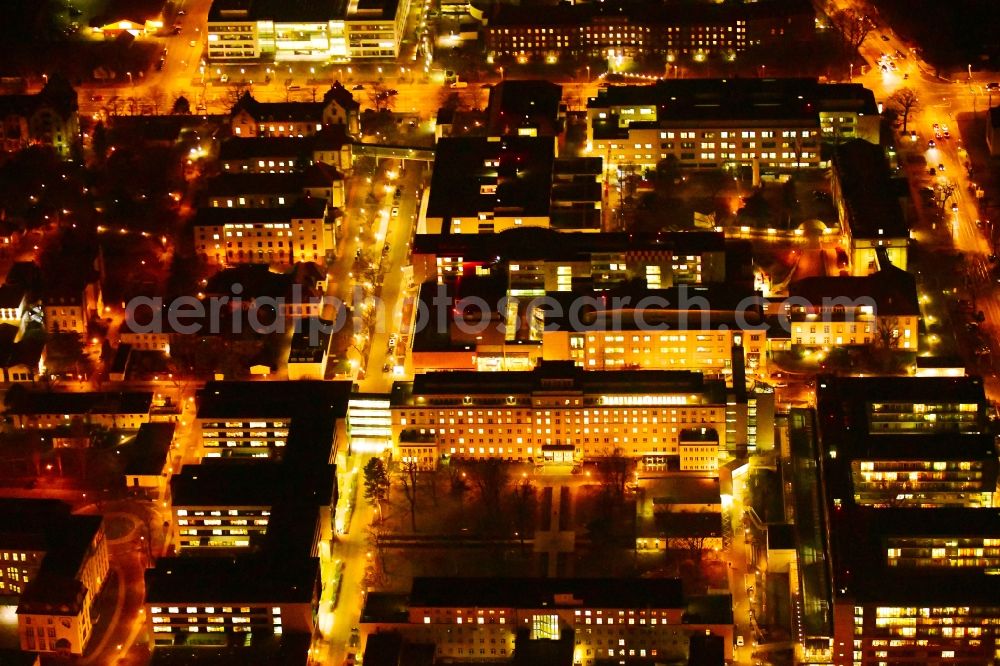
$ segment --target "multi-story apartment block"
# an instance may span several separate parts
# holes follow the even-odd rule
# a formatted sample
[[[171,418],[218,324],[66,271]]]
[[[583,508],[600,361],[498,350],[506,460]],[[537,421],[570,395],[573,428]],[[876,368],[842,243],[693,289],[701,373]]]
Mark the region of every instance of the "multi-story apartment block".
[[[408,0],[353,0],[349,2],[325,4],[293,4],[264,0],[214,0],[208,17],[207,40],[209,60],[219,62],[279,62],[302,61],[320,62],[375,58],[394,58],[398,56],[409,5]]]
[[[206,262],[221,265],[231,265],[247,263],[259,263],[289,265],[299,262],[314,262],[325,263],[328,253],[334,249],[336,241],[336,221],[331,219],[329,203],[323,198],[299,197],[287,200],[291,205],[262,208],[203,208],[197,213],[193,226],[196,250]]]
[[[793,346],[814,347],[869,346],[904,351],[917,351],[920,311],[915,281],[912,275],[887,263],[884,268],[870,275],[838,277],[810,277],[790,283],[788,305],[791,328],[791,342]]]
[[[422,448],[430,448],[430,438],[437,450],[435,458],[501,459],[515,461],[570,462],[603,456],[617,450],[648,465],[663,465],[666,458],[679,456],[680,433],[693,427],[717,432],[720,451],[748,445],[749,434],[748,422],[752,420],[754,442],[767,436],[767,422],[750,416],[746,396],[727,389],[723,381],[707,380],[699,373],[679,371],[585,371],[568,362],[544,362],[531,372],[448,372],[417,375],[412,382],[397,382],[393,387],[391,403],[393,441],[412,443],[423,438]]]
[[[296,381],[246,384],[239,382],[211,382],[197,396],[198,409],[195,424],[203,445],[205,457],[283,459],[290,438],[294,436],[293,422],[304,406],[312,404],[319,398],[335,424],[324,442],[317,441],[312,445],[326,447],[327,453],[341,445],[346,446],[346,396],[350,385],[336,382]]]
[[[443,138],[438,141],[435,152],[435,166],[426,207],[422,210],[418,228],[423,233],[475,234],[499,232],[520,227],[549,227],[568,230],[601,231],[601,167],[599,159],[561,161],[556,157],[557,141],[553,136],[514,135],[510,136],[468,136]]]
[[[732,58],[752,47],[806,47],[815,37],[815,11],[809,3],[801,0],[778,0],[769,2],[732,4],[692,3],[673,5],[639,6],[621,3],[564,5],[540,7],[499,5],[494,12],[485,14],[485,45],[488,60],[516,59],[520,62],[538,58],[553,63],[564,57],[628,58],[655,54],[663,56],[669,61],[702,61],[711,56]]]
[[[302,137],[278,137],[262,136],[251,138],[231,137],[222,141],[220,146],[219,161],[222,171],[228,173],[284,173],[301,171],[319,161],[341,171],[349,170],[351,166],[351,140],[344,125],[330,125],[311,135]]]
[[[230,125],[232,135],[241,138],[268,137],[305,137],[323,133],[324,128],[342,124],[349,135],[359,134],[360,105],[349,91],[337,81],[327,90],[321,101],[305,102],[259,102],[248,92],[241,97],[231,112]]]
[[[605,233],[597,234],[567,233],[538,229],[513,229],[497,235],[459,234],[418,234],[414,240],[412,260],[415,281],[447,283],[465,277],[505,274],[509,296],[543,295],[547,292],[565,292],[581,286],[590,286],[598,290],[609,289],[626,281],[637,280],[652,290],[683,284],[706,284],[726,281],[727,244],[721,233],[698,232],[650,234]]]
[[[0,151],[13,152],[31,145],[50,146],[63,157],[68,156],[71,146],[80,139],[77,93],[63,77],[53,75],[39,93],[22,95],[0,95]]]
[[[851,271],[853,275],[867,275],[890,264],[903,270],[907,269],[909,238],[909,227],[899,200],[883,147],[863,141],[849,141],[836,146],[833,155],[833,171],[832,188],[833,200],[849,252]]]
[[[92,632],[91,605],[107,577],[109,566],[106,540],[101,516],[73,516],[68,505],[54,500],[22,500],[6,499],[0,502],[0,536],[4,545],[0,548],[0,593],[17,598],[17,630],[22,651],[82,655]]]
[[[288,633],[311,635],[315,628],[316,608],[320,593],[320,566],[317,558],[285,553],[283,557],[268,555],[247,555],[239,558],[221,557],[190,557],[162,558],[156,567],[146,571],[146,615],[156,649],[188,645],[245,646],[257,641],[276,638]]]
[[[689,369],[713,375],[731,374],[734,353],[739,355],[748,374],[760,375],[766,367],[768,343],[759,295],[733,286],[681,286],[668,289],[614,288],[607,291],[581,290],[512,296],[495,290],[488,279],[484,289],[476,292],[469,281],[456,285],[425,282],[420,293],[421,310],[433,313],[412,339],[412,360],[415,371],[456,370],[531,370],[539,360],[570,361],[589,370],[632,369],[668,370]],[[463,310],[472,298],[493,308],[486,320],[478,306]]]
[[[639,659],[687,662],[689,637],[696,633],[716,635],[724,641],[724,654],[731,658],[733,646],[731,600],[727,594],[715,600],[699,597],[684,598],[680,579],[650,579],[637,586],[624,586],[612,579],[536,579],[512,578],[497,586],[495,579],[459,578],[415,578],[406,602],[397,617],[380,617],[376,606],[397,606],[383,603],[384,595],[370,595],[368,605],[362,615],[362,632],[375,635],[392,630],[413,643],[434,644],[437,659],[467,662],[506,662],[516,651],[528,654],[534,641],[554,643],[565,639],[572,645],[571,662],[588,666],[610,659]]]
[[[11,414],[17,427],[47,429],[81,423],[119,430],[136,431],[149,420],[153,396],[151,392],[88,392],[84,393],[40,391],[25,391],[13,396],[7,407],[7,413]]]
[[[344,176],[336,169],[326,164],[316,163],[299,172],[271,173],[231,173],[223,174],[209,181],[206,187],[205,206],[213,208],[275,208],[292,205],[302,197],[322,199],[332,207],[342,207],[344,202]]]
[[[813,79],[663,79],[652,85],[611,86],[600,89],[597,96],[588,100],[588,146],[591,154],[602,156],[608,169],[630,165],[651,169],[664,160],[673,160],[681,168],[728,169],[747,166],[767,172],[826,166],[820,152],[820,143],[856,138],[879,143],[880,115],[872,92],[858,84],[822,84]]]

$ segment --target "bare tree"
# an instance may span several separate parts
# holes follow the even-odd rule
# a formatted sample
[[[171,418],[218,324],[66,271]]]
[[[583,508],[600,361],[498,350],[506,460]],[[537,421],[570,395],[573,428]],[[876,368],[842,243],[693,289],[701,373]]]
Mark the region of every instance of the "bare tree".
[[[479,462],[471,468],[473,481],[478,491],[480,501],[484,508],[488,519],[493,523],[500,516],[502,497],[509,483],[509,471],[505,463],[496,459],[489,459]]]
[[[391,110],[395,103],[398,93],[395,89],[391,89],[382,82],[375,82],[367,89],[367,93],[369,100],[376,112],[387,111]]]
[[[854,9],[836,10],[830,17],[831,23],[840,33],[852,52],[857,51],[874,28],[874,24],[867,15]]]
[[[893,316],[887,317],[880,316],[877,320],[875,332],[875,341],[879,348],[887,350],[893,350],[897,348],[899,341],[899,322],[898,318]]]
[[[403,493],[408,503],[411,522],[411,528],[413,532],[417,532],[416,517],[418,482],[418,465],[416,461],[411,460],[402,463],[399,468],[398,476]]]
[[[596,460],[598,474],[604,489],[615,502],[623,501],[628,480],[634,469],[634,461],[629,457],[625,455],[623,449],[617,448]]]
[[[515,486],[511,496],[512,513],[521,547],[523,548],[527,532],[531,528],[538,504],[537,489],[530,479],[523,477],[521,481]]]
[[[233,110],[246,93],[252,94],[252,85],[244,81],[235,81],[230,83],[226,89],[225,97],[227,108],[231,111]]]
[[[166,100],[166,94],[162,88],[154,85],[149,88],[147,95],[153,115],[158,115]]]
[[[906,133],[910,114],[919,110],[920,106],[919,100],[915,90],[905,87],[897,90],[888,97],[887,101],[888,105],[902,118],[902,131]]]
[[[939,185],[937,193],[938,197],[939,208],[944,209],[948,201],[954,194],[956,190],[956,186],[953,182],[949,181]]]

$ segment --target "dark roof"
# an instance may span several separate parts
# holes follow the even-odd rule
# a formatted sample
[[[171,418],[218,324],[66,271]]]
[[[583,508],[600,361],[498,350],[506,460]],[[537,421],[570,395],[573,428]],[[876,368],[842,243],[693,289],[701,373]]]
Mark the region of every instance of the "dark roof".
[[[290,345],[288,363],[313,363],[320,362],[329,347],[333,329],[333,322],[314,317],[298,320],[301,325],[293,334]]]
[[[357,0],[356,4],[352,3],[348,6],[355,11],[349,11],[347,15],[347,20],[352,21],[371,20],[390,21],[394,19],[401,3],[399,0]]]
[[[682,622],[688,624],[733,624],[732,599],[731,594],[708,594],[689,597]]]
[[[492,211],[500,215],[533,217],[548,216],[549,212],[553,162],[555,157],[555,146],[553,137],[467,137],[443,137],[437,144],[435,152],[435,167],[432,177],[427,216],[447,218],[476,216],[481,212]],[[484,193],[483,186],[496,185],[495,193]],[[498,161],[499,166],[485,166]]]
[[[723,532],[722,517],[721,512],[659,512],[654,514],[652,524],[647,526],[648,531],[644,536],[648,537],[657,535],[668,538],[714,538],[721,537]]]
[[[489,29],[524,25],[541,26],[568,25],[583,25],[592,21],[620,19],[641,25],[735,25],[737,20],[748,20],[786,17],[803,14],[814,15],[815,11],[807,0],[772,0],[768,2],[752,3],[677,3],[657,4],[612,2],[596,4],[592,3],[573,5],[562,4],[545,6],[500,4],[489,20]]]
[[[268,460],[246,462],[226,461],[220,464],[208,461],[204,464],[186,465],[170,479],[171,493],[174,506],[263,506],[270,507],[284,490],[282,482],[285,471],[281,463]]]
[[[200,665],[221,666],[306,666],[311,662],[309,656],[312,637],[304,633],[286,633],[269,640],[262,640],[255,636],[250,646],[222,647],[199,645],[194,647],[172,646],[167,649],[158,649],[153,652],[149,666],[196,666]]]
[[[125,475],[157,475],[162,472],[171,446],[176,424],[171,422],[151,422],[142,424],[133,441],[126,448],[127,459],[123,471]]]
[[[353,93],[337,80],[331,86],[324,94],[323,99],[324,103],[334,102],[339,106],[347,111],[358,111],[360,108],[360,103],[355,99]]]
[[[688,666],[725,666],[725,637],[693,632],[689,637]]]
[[[272,558],[262,555],[247,555],[238,558],[220,557],[169,557],[159,559],[155,568],[146,571],[146,604],[229,602],[236,603],[311,603],[319,573],[319,559],[307,556]]]
[[[502,395],[523,396],[536,391],[564,390],[581,392],[585,395],[616,393],[632,394],[679,393],[707,393],[711,400],[725,400],[720,392],[725,386],[713,380],[706,380],[701,373],[686,371],[665,371],[661,370],[627,371],[583,370],[570,361],[542,361],[533,371],[502,371],[487,373],[468,371],[417,374],[412,382],[398,382],[393,385],[391,401],[395,404],[413,404],[416,396],[451,395]]]
[[[204,289],[205,293],[210,295],[221,294],[227,295],[237,293],[246,301],[267,297],[287,299],[290,303],[305,302],[321,296],[316,289],[315,279],[300,283],[295,280],[303,275],[293,269],[284,273],[277,273],[270,270],[267,264],[241,264],[220,271],[211,277]]]
[[[206,188],[206,195],[210,197],[248,195],[279,194],[297,195],[302,193],[304,188],[312,186],[324,186],[329,187],[334,180],[343,178],[335,168],[325,165],[327,169],[322,171],[314,170],[314,165],[305,171],[299,171],[275,173],[223,173],[209,181]],[[320,176],[330,176],[327,180],[321,182],[316,179]]]
[[[695,121],[702,124],[719,121],[760,121],[800,119],[818,125],[820,111],[851,111],[876,116],[878,111],[873,92],[858,84],[822,84],[811,78],[749,79],[734,78],[730,79],[662,79],[652,85],[609,86],[599,89],[597,97],[588,100],[588,108],[597,109],[630,105],[650,105],[656,107],[656,117],[649,125],[669,127],[673,123]],[[608,118],[594,121],[595,132],[617,132],[618,114],[609,114]]]
[[[812,305],[808,309],[818,311],[826,303],[832,303],[832,299],[847,299],[858,302],[871,298],[875,304],[875,316],[920,316],[920,311],[914,275],[888,264],[887,267],[875,273],[864,276],[818,276],[805,278],[791,283],[789,289],[789,296],[804,299]]]
[[[33,94],[22,94],[0,95],[0,117],[15,116],[30,117],[40,110],[51,109],[64,117],[76,112],[78,108],[77,93],[63,77],[54,74],[40,92]]]
[[[20,306],[26,295],[27,289],[23,285],[5,284],[0,287],[0,308],[16,308]]]
[[[939,568],[888,566],[886,538],[893,537],[920,537],[937,536],[947,538],[975,537],[1000,538],[1000,508],[878,508],[847,506],[834,513],[831,519],[830,535],[833,558],[834,587],[839,596],[875,603],[922,606],[927,605],[995,605],[1000,596],[1000,577],[986,573],[983,569],[943,566]]]
[[[18,613],[62,615],[75,615],[79,613],[86,597],[86,587],[81,581],[73,577],[53,575],[42,575],[38,574],[28,585],[18,599]]]
[[[295,381],[251,382],[214,381],[208,383],[198,394],[198,418],[209,419],[219,419],[249,417],[272,418],[318,415],[319,411],[328,411],[338,419],[346,416],[347,403],[351,390],[351,382]]]
[[[245,208],[207,207],[199,209],[192,223],[195,227],[208,226],[221,226],[229,224],[246,223],[288,222],[294,219],[322,219],[327,211],[328,203],[325,199],[318,197],[299,197],[291,205],[272,208]]]
[[[18,331],[16,327],[8,324],[0,324],[0,367],[9,368],[22,365],[37,369],[45,346],[45,341],[37,337],[25,337],[14,343],[14,339]]]
[[[495,261],[497,257],[510,260],[543,259],[551,261],[569,261],[588,260],[592,254],[615,252],[635,252],[662,251],[677,254],[690,254],[708,252],[725,252],[726,246],[723,234],[714,232],[684,232],[631,234],[622,232],[604,233],[575,233],[535,227],[526,227],[493,234],[419,234],[414,237],[413,255],[427,254],[448,257],[462,257],[466,262]]]
[[[223,140],[220,145],[219,160],[223,162],[230,160],[247,160],[257,158],[296,157],[312,152],[313,135],[301,137],[280,137],[276,136],[242,137],[231,137]]]
[[[384,592],[372,592],[365,596],[363,608],[360,621],[364,623],[406,623],[408,619],[408,596],[403,594]]]
[[[652,499],[653,503],[665,505],[674,504],[721,504],[720,483],[718,477],[700,477],[684,475],[648,479],[644,479],[644,494]]]
[[[767,546],[768,550],[792,550],[796,548],[795,529],[793,525],[788,523],[775,523],[767,525]]]
[[[834,174],[839,181],[843,200],[847,209],[848,223],[851,235],[858,238],[908,238],[908,230],[890,173],[884,152],[881,147],[860,139],[855,139],[839,144],[835,149],[833,158]]]
[[[278,122],[285,121],[322,123],[325,104],[321,101],[317,102],[261,102],[256,100],[248,90],[238,101],[232,110],[231,115],[235,116],[244,110],[253,118],[259,122]],[[314,8],[323,6],[308,0],[292,0],[284,6],[291,6],[297,2]]]
[[[75,415],[98,414],[148,414],[152,401],[152,392],[91,392],[81,393],[42,391],[24,391],[8,397],[9,403],[7,412],[14,414],[60,414]]]
[[[506,135],[517,134],[518,128],[525,127],[537,128],[540,135],[550,136],[558,133],[558,117],[562,100],[562,87],[545,80],[503,80],[490,89],[487,111],[488,117],[487,132],[492,135]]]
[[[680,580],[670,578],[644,579],[640,582],[606,578],[504,578],[501,585],[496,578],[432,577],[418,577],[413,579],[410,596],[410,607],[504,607],[530,609],[569,607],[638,609],[643,608],[684,608],[685,604]]]

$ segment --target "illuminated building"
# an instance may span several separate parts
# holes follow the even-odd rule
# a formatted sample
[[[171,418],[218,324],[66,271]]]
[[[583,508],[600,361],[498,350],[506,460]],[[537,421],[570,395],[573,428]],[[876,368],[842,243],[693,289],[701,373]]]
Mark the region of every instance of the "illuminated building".
[[[31,145],[50,146],[62,157],[69,157],[71,145],[80,140],[77,93],[66,80],[54,75],[37,94],[0,95],[0,149],[4,152],[14,152]]]
[[[476,290],[471,276],[458,283],[439,285],[427,281],[420,290],[421,305],[431,312],[447,302],[449,315],[445,330],[436,330],[440,322],[435,316],[413,336],[412,353],[415,372],[443,370],[531,370],[539,360],[570,361],[588,370],[633,369],[666,370],[693,370],[719,376],[731,374],[733,353],[739,351],[749,374],[761,374],[766,364],[767,338],[760,307],[762,300],[753,293],[734,286],[685,287],[668,289],[614,288],[604,292],[580,290],[511,296],[510,291],[493,293],[491,280],[482,290]],[[480,298],[494,310],[489,313],[489,326],[483,327],[478,308],[458,313],[462,299]],[[503,305],[507,311],[496,312]]]
[[[136,431],[143,424],[149,421],[153,395],[149,392],[77,392],[25,391],[18,394],[8,406],[7,413],[12,415],[17,427],[46,429],[81,423],[118,430]]]
[[[320,380],[325,379],[334,322],[321,319],[317,316],[297,320],[297,329],[293,332],[287,359],[287,372],[289,380]]]
[[[702,284],[726,281],[727,250],[737,246],[726,243],[722,234],[707,232],[688,232],[653,234],[601,233],[560,233],[555,230],[523,228],[496,234],[417,234],[413,243],[414,280],[420,283],[432,280],[444,284],[463,277],[505,274],[510,296],[542,295],[546,292],[570,291],[576,286],[590,286],[596,290],[605,290],[630,280],[642,281],[650,289],[659,289],[681,284]],[[729,275],[728,280],[739,280],[740,275]]]
[[[207,182],[205,197],[205,207],[216,208],[278,208],[292,205],[301,198],[313,198],[325,201],[332,207],[342,207],[344,202],[344,176],[337,169],[322,163],[315,163],[301,172],[269,173],[225,173]]]
[[[256,208],[204,208],[199,210],[193,225],[196,249],[209,264],[234,265],[249,263],[290,265],[296,262],[326,262],[327,254],[334,249],[336,234],[335,225],[328,202],[318,198],[296,198],[291,205],[280,207]]]
[[[418,228],[419,233],[472,234],[490,234],[520,227],[542,227],[568,230],[601,231],[601,161],[599,157],[564,159],[557,158],[557,137],[526,135],[509,136],[473,136],[445,137],[438,141],[435,150],[435,166],[426,207],[421,213]]]
[[[996,487],[996,455],[986,419],[986,398],[980,377],[897,377],[845,378],[817,377],[819,440],[818,460],[824,488],[832,579],[833,662],[838,665],[990,663],[997,655],[1000,612],[1000,511],[989,506]]]
[[[835,277],[809,277],[789,284],[791,331],[792,346],[818,347],[866,346],[914,352],[918,350],[918,331],[920,312],[915,281],[913,275],[888,264],[872,275]]]
[[[282,62],[301,61],[320,62],[375,58],[394,58],[398,56],[409,5],[408,0],[347,0],[343,2],[321,4],[301,2],[290,3],[277,0],[215,0],[209,13],[207,30],[208,60],[219,62]]]
[[[222,170],[228,173],[282,173],[300,171],[317,162],[322,162],[342,171],[351,169],[351,138],[346,134],[344,125],[332,125],[321,129],[318,133],[300,137],[282,137],[261,136],[248,138],[240,137],[231,137],[222,141],[220,145],[219,160]]]
[[[543,59],[550,63],[562,57],[630,58],[653,54],[665,55],[668,61],[699,62],[710,56],[733,57],[751,47],[795,46],[807,48],[815,36],[815,12],[809,3],[798,0],[781,0],[769,2],[738,4],[699,3],[679,5],[645,6],[611,3],[606,6],[591,3],[540,7],[499,5],[494,12],[485,14],[485,48],[488,59],[517,58],[520,63],[530,59]]]
[[[318,135],[322,136],[327,128],[342,126],[349,135],[359,134],[359,117],[360,105],[343,85],[337,80],[324,94],[321,101],[305,102],[259,102],[248,91],[241,97],[231,111],[230,128],[233,136],[240,138],[271,137],[289,137],[298,138]]]
[[[173,470],[170,453],[176,424],[171,422],[144,423],[129,446],[123,472],[126,488],[133,494],[154,499],[167,497],[168,484]]]
[[[860,141],[847,141],[836,146],[833,159],[832,195],[840,223],[849,248],[851,270],[854,275],[866,275],[882,268],[888,263],[902,270],[907,270],[908,246],[910,242],[909,231],[882,146]]]
[[[252,641],[273,639],[287,632],[311,634],[314,630],[316,606],[320,592],[320,567],[318,558],[292,555],[279,559],[256,554],[237,558],[219,557],[193,557],[161,558],[155,568],[146,571],[146,613],[155,649],[166,649],[188,645],[215,646],[231,645],[250,646]]]
[[[25,500],[5,499],[0,501],[0,585],[0,594],[17,598],[18,633],[21,650],[82,654],[90,638],[92,630],[91,605],[107,577],[109,564],[102,517],[71,515],[69,505],[53,500]]]
[[[857,137],[878,144],[880,117],[873,93],[859,84],[822,84],[813,79],[663,79],[651,85],[607,86],[587,102],[588,138],[590,153],[604,157],[606,169],[626,167],[654,168],[664,160],[673,160],[678,167],[711,169],[749,167],[765,172],[827,166],[820,153],[820,143]]]
[[[239,382],[211,382],[198,393],[196,427],[202,442],[205,457],[282,459],[294,434],[293,423],[308,405],[321,404],[323,409],[314,418],[331,418],[330,432],[322,435],[323,441],[314,442],[312,446],[326,447],[327,459],[332,459],[332,452],[342,444],[346,447],[346,384],[335,382],[294,381],[290,382],[243,383]],[[307,420],[304,415],[298,428],[303,428]]]
[[[849,429],[826,426],[821,431],[823,445],[836,456],[826,463],[827,483],[841,498],[851,493],[853,502],[861,505],[943,507],[947,506],[992,507],[997,483],[997,458],[992,436],[986,425],[984,393],[981,378],[842,378],[820,377],[820,409],[839,414],[853,426]]]
[[[171,480],[176,557],[161,558],[146,574],[146,618],[155,648],[183,657],[186,647],[212,645],[251,650],[283,640],[287,634],[313,636],[319,615],[318,604],[326,581],[332,579],[331,547],[337,494],[334,456],[350,393],[350,382],[295,381],[291,382],[211,382],[197,395],[199,429],[208,457],[199,465],[187,465]],[[300,661],[304,662],[309,643],[306,639]]]
[[[757,415],[756,396],[752,406],[744,392],[728,390],[723,381],[707,380],[699,373],[679,371],[586,371],[569,362],[544,362],[529,372],[442,372],[417,375],[412,382],[397,382],[393,387],[391,405],[393,438],[396,443],[433,439],[437,458],[461,458],[564,463],[602,456],[618,450],[652,468],[665,465],[668,459],[679,456],[681,433],[689,428],[714,429],[718,436],[717,454],[770,440],[770,425]]]
[[[730,595],[684,598],[679,579],[646,579],[642,585],[624,585],[614,579],[507,578],[502,586],[488,578],[415,578],[406,602],[396,603],[389,595],[370,593],[361,620],[363,633],[399,632],[409,642],[436,645],[436,658],[466,662],[505,662],[516,651],[529,649],[529,642],[573,639],[573,663],[589,666],[606,659],[638,659],[686,662],[689,636],[696,633],[717,635],[724,640],[726,658],[732,658],[732,616]]]

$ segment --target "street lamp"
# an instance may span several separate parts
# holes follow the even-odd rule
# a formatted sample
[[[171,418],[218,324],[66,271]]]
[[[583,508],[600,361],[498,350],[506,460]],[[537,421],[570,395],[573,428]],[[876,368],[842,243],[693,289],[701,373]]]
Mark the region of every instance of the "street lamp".
[[[499,66],[499,72],[501,80],[505,79],[504,78],[504,70],[503,66]]]
[[[589,65],[586,66],[587,78],[586,80],[588,84],[589,83],[591,79],[591,69]]]

